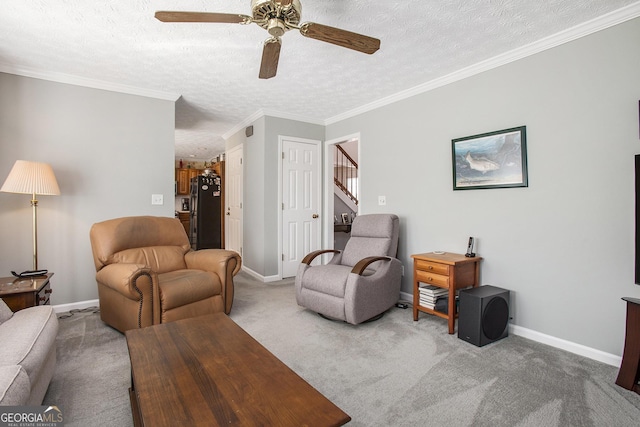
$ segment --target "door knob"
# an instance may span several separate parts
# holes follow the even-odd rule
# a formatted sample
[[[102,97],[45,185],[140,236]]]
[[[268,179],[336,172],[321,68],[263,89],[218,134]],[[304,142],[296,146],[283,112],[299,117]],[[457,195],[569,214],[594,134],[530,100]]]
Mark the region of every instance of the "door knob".
[[[319,217],[319,215],[317,214],[313,214],[312,217],[313,218],[315,219]]]

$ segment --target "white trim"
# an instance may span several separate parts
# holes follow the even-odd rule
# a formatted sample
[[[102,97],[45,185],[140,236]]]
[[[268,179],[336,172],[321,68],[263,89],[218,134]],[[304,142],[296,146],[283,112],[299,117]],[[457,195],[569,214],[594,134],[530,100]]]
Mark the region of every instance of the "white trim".
[[[17,67],[4,63],[0,63],[0,72],[44,80],[109,91],[135,95],[171,101],[174,102],[180,98],[180,94],[136,87],[77,76],[49,71],[45,72],[27,68]]]
[[[266,109],[268,110],[261,109],[262,115],[277,118],[285,119],[289,120],[298,121],[305,123],[320,125],[324,125],[326,121],[293,113],[292,113]]]
[[[381,107],[455,82],[541,52],[622,23],[640,16],[640,1],[524,46],[486,60],[450,74],[353,109],[324,120],[316,119],[295,114],[269,110],[259,110],[254,113],[222,135],[223,139],[227,140],[234,134],[264,115],[326,126]],[[92,88],[175,101],[182,95],[169,92],[141,88],[65,74],[47,71],[42,71],[0,63],[0,72]]]
[[[607,364],[612,366],[619,367],[622,361],[622,357],[558,338],[516,325],[509,324],[509,332],[515,335],[556,348],[563,350]],[[68,304],[54,305],[53,308],[56,313],[65,313],[73,310],[82,309],[99,306],[99,300],[89,300]],[[278,276],[263,276],[244,266],[243,265],[242,270],[258,280],[265,283],[281,280]],[[413,299],[411,293],[400,292],[400,300],[408,302],[411,306]]]
[[[227,140],[235,134],[251,124],[252,123],[265,115],[262,110],[258,110],[233,127],[228,131],[222,135],[223,140]]]
[[[277,281],[281,280],[281,278],[277,276],[264,276],[248,268],[249,267],[242,266],[242,270],[256,279],[264,283],[274,282]]]
[[[282,178],[283,168],[283,135],[278,135],[278,154],[277,181],[278,179],[277,188],[277,241],[278,271],[279,279],[282,279],[283,269],[283,236],[282,221],[283,201],[282,188],[283,182]]]
[[[72,303],[66,304],[54,305],[53,308],[56,313],[66,313],[72,310],[80,310],[85,309],[91,307],[99,307],[99,299],[90,300]]]
[[[452,73],[400,92],[334,116],[325,120],[325,125],[332,124],[414,96],[447,85],[541,52],[578,39],[619,24],[640,16],[640,2],[635,3],[573,27],[524,46],[475,64]]]
[[[262,117],[265,116],[290,120],[319,125],[325,125],[324,120],[321,120],[291,113],[287,113],[273,110],[269,110],[259,109],[226,132],[221,137],[226,140],[252,123]]]
[[[621,357],[579,344],[558,338],[519,326],[510,324],[509,329],[513,334],[544,344],[582,356],[610,365],[619,367],[622,359]]]
[[[619,356],[562,339],[548,335],[526,328],[517,325],[509,324],[509,333],[562,350],[572,353],[613,366],[619,367],[621,363],[622,358]],[[413,298],[412,293],[400,292],[400,300],[408,303],[412,310]]]
[[[438,88],[464,79],[518,60],[578,39],[625,22],[640,16],[640,1],[609,13],[524,46],[472,65],[447,75],[397,93],[325,119],[320,120],[283,112],[259,110],[251,115],[222,135],[225,140],[251,123],[264,115],[322,125],[326,126],[376,109]]]

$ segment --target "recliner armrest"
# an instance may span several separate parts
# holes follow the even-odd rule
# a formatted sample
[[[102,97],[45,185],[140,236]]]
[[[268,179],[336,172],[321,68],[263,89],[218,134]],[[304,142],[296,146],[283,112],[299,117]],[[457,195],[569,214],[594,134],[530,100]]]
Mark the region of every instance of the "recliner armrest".
[[[118,263],[105,266],[96,273],[96,280],[100,283],[114,290],[132,300],[139,300],[140,296],[139,291],[135,289],[135,283],[138,277],[144,275],[153,276],[151,269],[142,264]]]
[[[391,261],[392,258],[387,256],[374,256],[372,257],[367,257],[359,261],[353,268],[351,272],[358,275],[362,275],[368,266],[373,263],[379,261]]]
[[[303,258],[302,263],[305,264],[310,265],[313,260],[318,256],[327,253],[332,253],[337,254],[341,252],[342,251],[331,249],[327,249],[323,250],[320,250],[314,251],[308,254]]]
[[[239,271],[242,264],[242,260],[238,252],[221,249],[202,249],[200,250],[187,252],[184,259],[188,269],[195,269],[212,272],[218,275],[222,286],[222,290],[225,309],[225,314],[229,314],[233,303],[234,289],[233,278]]]
[[[241,267],[241,258],[238,252],[221,249],[202,249],[195,251],[190,251],[185,254],[185,262],[188,269],[194,269],[213,272],[217,273],[223,282],[228,273],[228,268],[232,269],[231,274],[236,275]]]

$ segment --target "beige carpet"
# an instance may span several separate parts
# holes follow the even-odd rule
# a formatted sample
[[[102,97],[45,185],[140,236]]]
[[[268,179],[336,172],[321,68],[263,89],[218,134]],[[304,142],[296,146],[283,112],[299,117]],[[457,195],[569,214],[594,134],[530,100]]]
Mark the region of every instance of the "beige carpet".
[[[357,326],[327,320],[296,305],[292,280],[262,285],[242,272],[236,279],[236,295],[231,316],[235,321],[268,349],[351,416],[350,426],[637,426],[640,419],[640,396],[614,385],[617,368],[514,336],[480,348],[448,335],[445,320],[422,314],[418,322],[413,322],[411,310],[393,308],[379,321]],[[101,323],[96,313],[77,313],[60,321],[60,333],[58,338],[59,364],[44,403],[61,405],[67,426],[132,426],[127,390],[130,384],[128,358],[124,336]]]

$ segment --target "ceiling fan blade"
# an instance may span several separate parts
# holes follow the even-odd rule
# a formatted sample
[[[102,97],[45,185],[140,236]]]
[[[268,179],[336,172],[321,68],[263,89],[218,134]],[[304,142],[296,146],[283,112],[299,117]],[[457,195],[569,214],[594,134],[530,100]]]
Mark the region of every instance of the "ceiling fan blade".
[[[236,14],[198,12],[176,11],[157,11],[155,14],[155,18],[163,22],[191,22],[214,23],[242,23],[244,24],[252,22],[252,18],[246,15]]]
[[[276,76],[281,46],[281,42],[279,38],[274,37],[265,41],[263,51],[262,59],[259,76],[260,79],[268,79]]]
[[[365,53],[372,54],[378,50],[380,46],[380,40],[375,38],[328,26],[311,22],[307,22],[300,26],[300,31],[303,36],[319,40]]]

